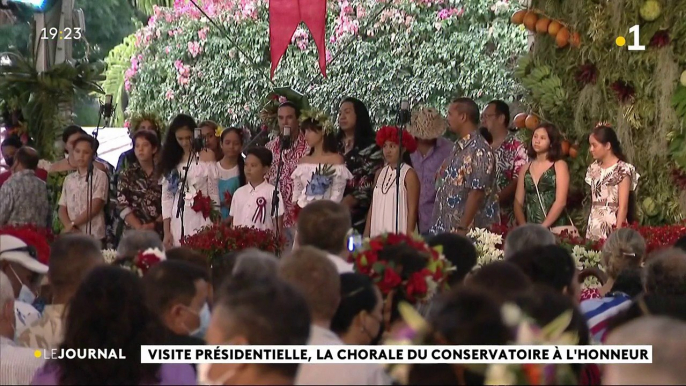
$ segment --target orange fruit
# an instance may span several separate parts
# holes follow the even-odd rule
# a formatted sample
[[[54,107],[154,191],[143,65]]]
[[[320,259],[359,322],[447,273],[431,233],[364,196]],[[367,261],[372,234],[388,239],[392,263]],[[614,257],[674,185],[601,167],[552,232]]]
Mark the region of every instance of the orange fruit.
[[[574,146],[572,146],[569,150],[569,156],[572,158],[576,158],[578,155],[578,149]]]
[[[539,127],[540,121],[538,117],[532,114],[529,114],[525,120],[525,127],[530,130],[534,130]]]
[[[556,38],[556,43],[559,48],[563,48],[569,44],[570,37],[570,33],[568,29],[566,28],[562,28],[558,33],[555,38]]]
[[[548,29],[548,33],[552,36],[556,36],[559,31],[562,27],[562,25],[557,21],[554,20],[549,24]]]
[[[523,23],[525,15],[526,15],[527,11],[525,10],[521,10],[514,13],[511,18],[511,22],[516,25],[519,25]]]
[[[571,46],[577,48],[579,47],[581,42],[580,39],[580,35],[578,32],[574,32],[571,36],[570,41]]]
[[[531,32],[535,31],[537,20],[538,22],[538,17],[535,12],[528,11],[525,16],[524,19],[524,24],[528,30],[533,31]]]
[[[549,25],[551,22],[551,20],[547,18],[543,17],[544,18],[540,18],[536,24],[536,32],[541,33],[547,33]]]
[[[565,140],[564,139],[561,143],[561,147],[562,153],[565,157],[566,156],[569,154],[570,150],[570,145],[569,141]]]
[[[528,115],[529,114],[523,113],[519,113],[514,117],[514,121],[513,122],[516,128],[523,128],[527,127],[525,122]]]

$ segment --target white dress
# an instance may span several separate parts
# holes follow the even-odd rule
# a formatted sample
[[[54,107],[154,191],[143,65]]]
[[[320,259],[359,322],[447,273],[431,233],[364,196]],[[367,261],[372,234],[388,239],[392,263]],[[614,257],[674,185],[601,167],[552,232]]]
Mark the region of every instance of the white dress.
[[[340,202],[343,197],[347,181],[353,178],[345,164],[333,165],[325,164],[300,163],[291,175],[293,182],[293,189],[292,202],[296,203],[298,207],[303,208],[310,203],[319,200],[330,200],[336,202]]]
[[[218,185],[216,179],[216,165],[212,162],[205,162],[192,160],[188,173],[188,182],[185,189],[185,205],[183,217],[184,235],[188,236],[196,234],[199,229],[212,223],[210,217],[205,218],[203,214],[192,209],[194,198],[200,191],[204,197],[209,196],[215,207],[219,201],[218,196]],[[181,162],[173,172],[162,178],[162,207],[163,219],[171,219],[170,227],[173,239],[174,246],[181,246],[181,218],[177,218],[177,212],[180,190],[186,162]]]
[[[382,169],[380,173],[373,191],[372,206],[372,212],[370,230],[370,237],[374,237],[384,233],[395,233],[396,227],[396,169],[387,165]],[[407,173],[411,168],[408,164],[402,164],[400,171],[400,193],[399,198],[400,204],[398,214],[398,233],[407,233],[408,210],[407,199],[407,190],[405,186],[405,181]]]

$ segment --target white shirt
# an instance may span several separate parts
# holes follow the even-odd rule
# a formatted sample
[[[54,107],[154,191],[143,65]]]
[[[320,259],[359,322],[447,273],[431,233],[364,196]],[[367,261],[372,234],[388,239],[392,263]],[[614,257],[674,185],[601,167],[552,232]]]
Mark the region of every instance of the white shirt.
[[[327,253],[327,256],[331,262],[335,265],[337,270],[339,274],[350,273],[354,273],[353,264],[347,262],[339,256],[333,254]]]
[[[238,226],[253,227],[262,230],[275,230],[274,219],[271,218],[272,202],[273,194],[275,187],[265,181],[259,185],[254,187],[249,183],[239,188],[233,196],[231,204],[230,215],[233,219],[233,226]],[[279,192],[279,204],[276,217],[284,215],[284,200]]]
[[[36,371],[42,367],[45,362],[44,358],[36,358],[34,352],[36,350],[22,347],[18,347],[9,339],[5,337],[0,337],[0,385],[27,385],[31,382]]]
[[[389,385],[393,382],[380,365],[376,364],[353,363],[341,364],[325,364],[305,363],[300,365],[295,383],[297,385]],[[308,341],[308,345],[344,345],[337,335],[331,331],[311,324],[310,337]]]

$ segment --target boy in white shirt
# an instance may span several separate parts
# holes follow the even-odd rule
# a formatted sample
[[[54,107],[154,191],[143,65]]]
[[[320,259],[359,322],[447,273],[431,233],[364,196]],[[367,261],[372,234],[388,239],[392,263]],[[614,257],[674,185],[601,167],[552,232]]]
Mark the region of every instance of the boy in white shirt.
[[[278,198],[279,204],[275,218],[271,217],[273,193],[275,188],[265,180],[265,176],[269,170],[273,159],[272,153],[264,147],[260,147],[247,150],[245,160],[244,171],[247,183],[236,191],[232,199],[229,217],[229,221],[235,227],[239,226],[252,227],[262,230],[276,230],[276,226],[283,230],[284,203],[280,192]]]

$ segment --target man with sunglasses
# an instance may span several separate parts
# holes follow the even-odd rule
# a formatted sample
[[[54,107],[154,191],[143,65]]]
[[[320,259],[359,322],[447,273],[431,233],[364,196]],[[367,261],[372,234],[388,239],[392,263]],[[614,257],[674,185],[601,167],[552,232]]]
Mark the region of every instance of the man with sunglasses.
[[[15,298],[16,322],[17,320],[16,331],[17,335],[21,333],[25,328],[40,317],[38,311],[31,305],[36,298],[36,294],[42,278],[48,272],[48,267],[38,260],[36,250],[18,238],[10,235],[0,235],[0,270],[6,274],[10,281]]]

